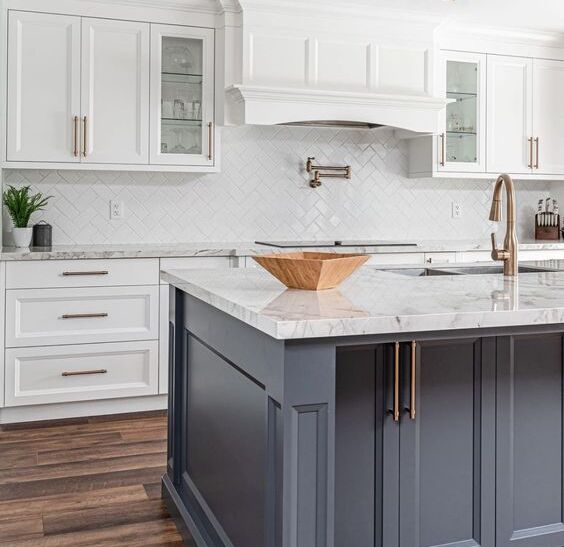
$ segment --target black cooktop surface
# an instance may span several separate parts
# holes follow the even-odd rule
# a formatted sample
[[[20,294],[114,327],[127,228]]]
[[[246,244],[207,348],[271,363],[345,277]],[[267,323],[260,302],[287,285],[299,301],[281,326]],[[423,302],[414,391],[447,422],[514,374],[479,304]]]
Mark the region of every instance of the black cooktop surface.
[[[397,247],[417,247],[416,243],[403,242],[384,240],[334,240],[328,241],[319,240],[315,241],[254,241],[257,244],[281,248],[317,247],[388,247],[392,246]]]

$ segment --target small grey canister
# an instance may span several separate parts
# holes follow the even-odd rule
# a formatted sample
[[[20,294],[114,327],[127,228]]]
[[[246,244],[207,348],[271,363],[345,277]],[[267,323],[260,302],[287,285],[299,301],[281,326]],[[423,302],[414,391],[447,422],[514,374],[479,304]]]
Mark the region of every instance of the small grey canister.
[[[33,226],[32,245],[34,247],[52,247],[52,226],[44,221],[41,221]]]

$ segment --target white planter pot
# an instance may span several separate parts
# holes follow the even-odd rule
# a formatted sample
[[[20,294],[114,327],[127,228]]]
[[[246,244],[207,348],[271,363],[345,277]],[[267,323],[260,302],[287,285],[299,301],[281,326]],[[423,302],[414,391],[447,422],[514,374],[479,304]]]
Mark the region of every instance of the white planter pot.
[[[32,227],[22,228],[18,228],[14,227],[12,231],[15,247],[29,247],[31,242],[32,234]]]

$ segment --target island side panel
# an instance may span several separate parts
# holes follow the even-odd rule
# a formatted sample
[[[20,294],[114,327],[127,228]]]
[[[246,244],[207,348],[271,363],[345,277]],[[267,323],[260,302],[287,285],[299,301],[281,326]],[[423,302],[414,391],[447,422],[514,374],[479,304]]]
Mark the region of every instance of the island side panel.
[[[278,394],[282,393],[284,387],[275,379],[283,377],[283,344],[178,290],[174,292],[175,311],[171,322],[174,333],[174,349],[171,365],[171,386],[169,423],[171,430],[171,463],[163,482],[165,498],[181,528],[186,527],[194,537],[198,547],[223,547],[229,545],[252,547],[280,547],[282,543],[282,412]]]

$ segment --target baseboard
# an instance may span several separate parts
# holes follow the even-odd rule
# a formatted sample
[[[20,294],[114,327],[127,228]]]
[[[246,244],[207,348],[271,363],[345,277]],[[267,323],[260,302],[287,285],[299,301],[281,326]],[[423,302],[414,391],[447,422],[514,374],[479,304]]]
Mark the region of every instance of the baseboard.
[[[151,396],[81,402],[52,404],[4,408],[0,409],[0,424],[6,424],[26,422],[32,422],[96,416],[103,416],[115,414],[124,414],[148,411],[162,410],[167,408],[167,395]]]

